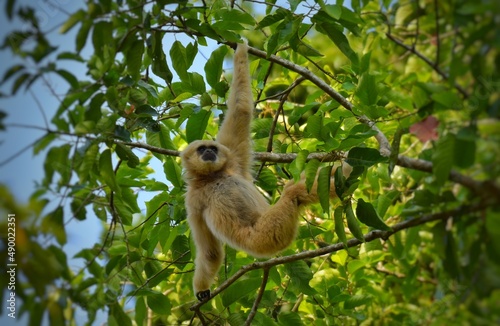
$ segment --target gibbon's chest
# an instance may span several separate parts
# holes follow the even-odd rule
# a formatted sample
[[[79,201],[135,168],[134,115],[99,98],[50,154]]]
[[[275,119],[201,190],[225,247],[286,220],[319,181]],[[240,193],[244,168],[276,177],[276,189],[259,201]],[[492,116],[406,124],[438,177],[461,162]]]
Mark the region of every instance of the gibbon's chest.
[[[203,197],[205,200],[203,213],[208,224],[217,219],[216,217],[224,216],[226,220],[232,221],[246,225],[252,225],[258,217],[268,205],[267,201],[263,198],[252,183],[239,176],[226,176],[207,184],[203,188]]]

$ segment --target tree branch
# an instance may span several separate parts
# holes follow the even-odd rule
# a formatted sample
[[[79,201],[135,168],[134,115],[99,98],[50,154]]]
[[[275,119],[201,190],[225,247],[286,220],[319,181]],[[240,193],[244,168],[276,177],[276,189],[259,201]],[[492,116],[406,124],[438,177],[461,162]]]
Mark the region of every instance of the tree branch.
[[[352,112],[354,107],[352,103],[335,90],[327,83],[308,69],[275,55],[267,56],[267,53],[261,50],[249,46],[248,51],[249,53],[261,58],[266,59],[270,61],[295,72],[299,74],[304,78],[310,81],[322,90],[346,109]],[[375,137],[379,143],[381,155],[388,157],[390,154],[391,148],[386,136],[382,133],[368,117],[364,116],[357,116],[357,119],[361,122],[370,126],[377,134]],[[225,43],[233,48],[237,45],[231,42]]]
[[[435,71],[445,80],[449,80],[449,75],[440,68],[433,62],[428,58],[413,47],[407,45],[400,40],[396,38],[390,33],[386,33],[387,37],[396,44],[417,56],[419,58],[432,68]],[[462,94],[464,98],[468,98],[469,96],[468,92],[465,89],[455,82],[454,87]]]
[[[244,275],[250,271],[258,269],[263,269],[267,270],[271,267],[309,258],[313,258],[345,249],[343,242],[331,245],[314,250],[304,251],[297,254],[281,257],[272,258],[266,261],[253,263],[242,267],[234,274],[224,282],[210,294],[210,299],[193,304],[189,309],[193,311],[197,311],[203,305],[223,291]],[[392,231],[388,231],[374,230],[364,235],[364,242],[370,242],[377,239],[382,239],[386,240],[391,236],[399,231],[434,221],[443,220],[450,218],[457,218],[470,213],[478,212],[487,208],[485,204],[475,204],[477,205],[461,206],[452,210],[412,218],[392,226]],[[354,247],[362,244],[363,241],[353,238],[347,241],[347,248]],[[497,203],[500,200],[496,199]]]
[[[449,176],[449,180],[455,182],[464,186],[479,194],[483,193],[492,193],[497,194],[500,198],[500,187],[493,181],[479,181],[461,174],[452,169]],[[261,152],[254,152],[254,159],[261,162],[282,163],[291,163],[297,157],[297,153],[283,153]],[[402,167],[429,173],[432,173],[433,166],[432,162],[419,159],[414,159],[399,154],[397,164]],[[180,152],[175,150],[164,149],[139,142],[126,142],[118,140],[112,140],[116,143],[121,144],[135,148],[142,148],[157,153],[172,156],[179,156]],[[317,152],[308,154],[307,161],[315,159],[321,162],[333,162],[341,160],[344,156],[339,152],[331,152],[327,153]]]
[[[262,299],[263,295],[265,291],[265,287],[266,287],[269,275],[269,268],[264,268],[263,271],[263,276],[261,285],[256,299],[255,300],[251,310],[245,322],[245,326],[251,325],[253,319],[257,312],[258,307]]]

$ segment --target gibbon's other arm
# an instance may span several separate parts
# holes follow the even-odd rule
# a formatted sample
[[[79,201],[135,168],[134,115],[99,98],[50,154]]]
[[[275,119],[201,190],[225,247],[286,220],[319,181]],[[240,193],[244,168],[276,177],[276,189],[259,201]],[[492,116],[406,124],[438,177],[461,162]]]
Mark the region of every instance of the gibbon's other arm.
[[[252,144],[250,134],[251,121],[253,117],[254,105],[253,97],[252,93],[248,59],[248,46],[246,42],[238,44],[234,57],[234,66],[233,79],[231,84],[229,98],[227,102],[227,110],[224,119],[217,136],[217,141],[230,149],[234,156],[238,158],[238,163],[240,167],[240,173],[249,180],[253,179],[251,173]]]

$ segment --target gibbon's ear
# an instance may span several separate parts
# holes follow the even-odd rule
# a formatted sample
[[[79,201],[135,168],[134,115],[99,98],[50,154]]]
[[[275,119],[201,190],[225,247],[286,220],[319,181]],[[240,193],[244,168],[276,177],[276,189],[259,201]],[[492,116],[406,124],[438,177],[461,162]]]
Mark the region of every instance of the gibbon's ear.
[[[181,152],[181,161],[189,177],[194,177],[202,175],[207,175],[225,169],[230,155],[229,150],[224,146],[214,141],[198,140],[188,145],[185,150]]]

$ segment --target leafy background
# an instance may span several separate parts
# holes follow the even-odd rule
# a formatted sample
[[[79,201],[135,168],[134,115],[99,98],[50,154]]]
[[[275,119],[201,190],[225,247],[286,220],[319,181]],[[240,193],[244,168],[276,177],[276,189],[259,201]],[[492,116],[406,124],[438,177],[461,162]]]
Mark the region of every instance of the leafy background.
[[[266,2],[184,1],[87,1],[74,8],[59,0],[49,1],[50,9],[66,17],[54,30],[38,7],[22,1],[7,0],[4,11],[10,23],[22,24],[4,37],[1,49],[16,58],[4,64],[0,96],[9,101],[29,96],[35,99],[35,108],[3,107],[0,127],[10,132],[14,127],[42,133],[25,147],[7,151],[1,165],[11,164],[26,150],[43,159],[42,172],[26,202],[18,202],[7,185],[2,186],[2,216],[15,212],[17,225],[16,259],[18,263],[16,294],[20,301],[18,314],[29,324],[90,324],[106,322],[111,325],[216,324],[406,324],[489,324],[500,321],[500,303],[499,124],[499,41],[496,30],[499,14],[496,2],[439,1]],[[256,111],[254,129],[256,184],[271,202],[278,198],[284,182],[305,172],[310,184],[319,169],[320,191],[328,188],[328,175],[334,172],[339,199],[331,202],[322,194],[320,203],[305,210],[296,242],[278,257],[263,262],[228,247],[211,301],[196,303],[191,288],[194,250],[185,218],[182,174],[177,153],[191,140],[215,137],[224,112],[231,72],[231,50],[243,35],[249,40]],[[101,234],[89,245],[80,245],[76,254],[68,249],[81,234],[70,233],[90,220],[103,226]],[[42,116],[42,122],[30,124],[8,121],[21,110]],[[8,257],[5,222],[2,218],[1,271],[4,275]],[[40,101],[41,90],[56,100]],[[353,168],[347,179],[341,172]]]

